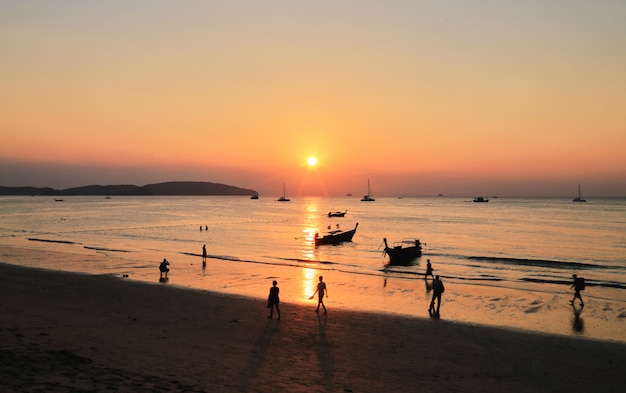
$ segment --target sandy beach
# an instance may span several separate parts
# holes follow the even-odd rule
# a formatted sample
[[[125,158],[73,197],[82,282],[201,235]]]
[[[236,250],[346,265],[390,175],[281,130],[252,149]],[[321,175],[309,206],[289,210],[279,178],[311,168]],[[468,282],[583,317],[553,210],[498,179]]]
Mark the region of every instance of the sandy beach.
[[[264,300],[175,287],[171,285],[143,283],[118,277],[75,274],[0,264],[3,291],[0,300],[1,361],[0,390],[11,392],[85,392],[90,391],[149,392],[411,392],[422,391],[445,392],[569,392],[573,391],[620,392],[626,384],[626,345],[618,342],[529,333],[433,319],[331,309],[327,315],[315,313],[313,306],[281,302],[282,320],[268,319]]]

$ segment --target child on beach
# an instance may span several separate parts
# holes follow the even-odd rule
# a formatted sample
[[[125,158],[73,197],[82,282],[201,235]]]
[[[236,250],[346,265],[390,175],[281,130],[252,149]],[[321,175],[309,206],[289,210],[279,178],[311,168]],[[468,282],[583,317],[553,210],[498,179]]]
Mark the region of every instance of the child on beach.
[[[309,298],[309,300],[313,299],[316,293],[318,293],[318,303],[317,307],[316,312],[320,312],[319,311],[320,304],[322,306],[324,310],[324,314],[328,314],[325,306],[323,302],[324,295],[328,296],[328,291],[326,285],[327,284],[323,282],[323,276],[319,276],[319,282],[317,286],[316,290],[313,295]]]
[[[270,288],[268,299],[267,307],[270,308],[270,315],[267,317],[271,319],[273,316],[273,311],[275,306],[277,312],[278,320],[280,320],[279,297],[279,289],[277,286],[277,282],[275,279],[272,284],[274,285]]]

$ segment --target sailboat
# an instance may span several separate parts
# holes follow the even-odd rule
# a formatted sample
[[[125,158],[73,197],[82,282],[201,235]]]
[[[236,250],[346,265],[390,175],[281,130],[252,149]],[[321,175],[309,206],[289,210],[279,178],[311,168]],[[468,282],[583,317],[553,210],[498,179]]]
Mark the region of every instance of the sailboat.
[[[283,202],[289,202],[290,200],[290,199],[286,197],[285,187],[285,183],[283,183],[283,195],[276,201]]]
[[[361,201],[375,201],[375,200],[372,196],[370,186],[370,182],[368,177],[368,191],[367,195],[364,195],[361,199]]]
[[[578,186],[578,197],[574,198],[573,201],[574,202],[586,202],[586,200],[582,198],[580,183]]]

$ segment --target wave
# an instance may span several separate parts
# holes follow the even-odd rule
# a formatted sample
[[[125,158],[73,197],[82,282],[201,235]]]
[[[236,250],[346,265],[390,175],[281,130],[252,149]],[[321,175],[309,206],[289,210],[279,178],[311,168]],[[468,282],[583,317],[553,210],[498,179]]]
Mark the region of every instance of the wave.
[[[102,247],[88,246],[84,246],[85,249],[88,249],[98,251],[118,252],[126,253],[132,251],[128,250],[114,249]]]
[[[81,244],[76,242],[65,240],[60,240],[46,239],[32,238],[28,238],[26,239],[30,241],[47,242],[53,243],[70,244]]]
[[[479,261],[497,264],[518,265],[549,268],[574,270],[579,269],[609,269],[626,270],[626,266],[602,265],[590,263],[572,262],[548,260],[520,258],[498,257],[476,256],[463,257],[463,258],[472,261]]]
[[[626,289],[626,284],[618,282],[612,281],[597,281],[586,279],[585,282],[586,286],[591,287],[599,287],[621,289]],[[531,278],[520,278],[521,281],[543,284],[554,284],[571,285],[573,281],[553,280],[549,279]]]

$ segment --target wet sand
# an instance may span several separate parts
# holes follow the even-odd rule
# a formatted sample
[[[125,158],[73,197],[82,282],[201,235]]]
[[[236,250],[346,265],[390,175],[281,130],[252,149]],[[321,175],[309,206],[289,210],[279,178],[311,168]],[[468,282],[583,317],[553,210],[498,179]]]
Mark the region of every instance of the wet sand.
[[[0,361],[0,391],[36,392],[41,391],[70,392],[88,391],[147,392],[398,392],[421,391],[446,392],[569,392],[574,391],[621,392],[626,384],[626,344],[585,338],[536,334],[432,319],[330,309],[327,315],[315,313],[311,305],[281,303],[282,320],[268,319],[264,301],[243,297],[106,276],[73,274],[0,264],[2,283],[0,302]]]

